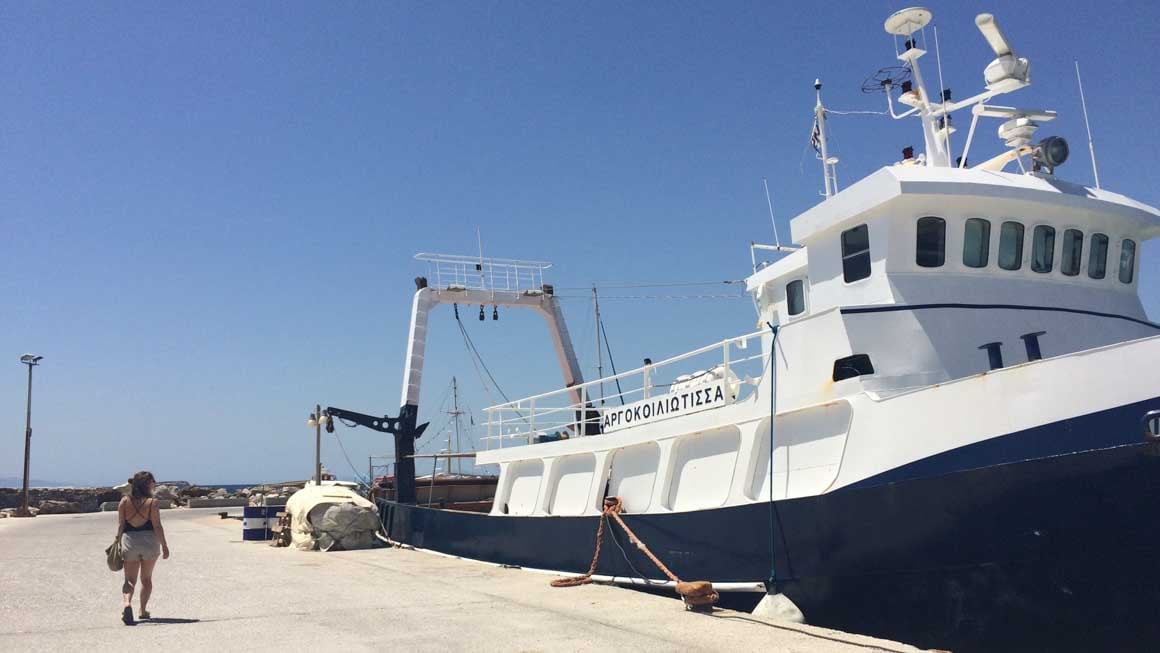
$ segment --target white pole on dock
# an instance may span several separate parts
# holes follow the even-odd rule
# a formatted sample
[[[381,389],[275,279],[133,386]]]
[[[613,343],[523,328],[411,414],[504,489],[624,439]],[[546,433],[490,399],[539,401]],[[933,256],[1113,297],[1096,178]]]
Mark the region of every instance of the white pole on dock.
[[[316,403],[315,420],[316,439],[315,456],[315,484],[321,486],[321,469],[320,452],[321,430],[322,422],[320,405]]]
[[[316,442],[315,445],[315,466],[314,481],[316,485],[321,485],[321,469],[320,452],[321,430],[323,423],[329,416],[323,417],[320,405],[316,404],[315,412],[310,415],[307,423],[308,427],[315,429]]]

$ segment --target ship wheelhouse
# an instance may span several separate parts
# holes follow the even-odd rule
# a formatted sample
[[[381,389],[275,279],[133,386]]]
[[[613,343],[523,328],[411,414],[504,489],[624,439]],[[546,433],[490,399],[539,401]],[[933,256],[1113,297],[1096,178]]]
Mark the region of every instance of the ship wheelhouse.
[[[780,361],[778,398],[783,407],[802,406],[864,390],[887,394],[944,382],[1004,367],[1154,335],[1160,327],[1148,321],[1137,293],[1140,243],[1160,233],[1160,211],[1120,195],[1033,175],[899,165],[882,169],[792,220],[793,238],[805,247],[756,272],[747,283],[758,304],[760,322],[777,324],[783,345],[809,362]]]

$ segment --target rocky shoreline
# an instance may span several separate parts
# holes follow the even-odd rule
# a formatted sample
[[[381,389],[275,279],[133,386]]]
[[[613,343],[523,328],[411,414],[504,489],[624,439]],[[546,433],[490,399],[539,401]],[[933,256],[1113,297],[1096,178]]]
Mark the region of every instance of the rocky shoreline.
[[[288,496],[303,486],[302,482],[267,484],[238,489],[232,492],[218,486],[199,486],[184,482],[169,482],[156,485],[154,496],[160,500],[169,502],[172,507],[187,507],[191,499],[199,498],[222,499],[244,499],[251,505],[256,505],[284,503]],[[29,488],[29,504],[33,514],[61,514],[99,512],[103,504],[119,501],[127,485],[113,487],[91,487]],[[0,488],[0,518],[7,517],[16,512],[21,503],[21,490],[17,488]]]

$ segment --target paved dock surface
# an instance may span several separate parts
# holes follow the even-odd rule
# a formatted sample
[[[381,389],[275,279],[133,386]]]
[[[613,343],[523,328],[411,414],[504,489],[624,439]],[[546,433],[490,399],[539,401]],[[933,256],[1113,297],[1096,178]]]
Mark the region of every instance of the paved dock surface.
[[[240,520],[222,520],[211,510],[168,510],[162,514],[173,556],[158,563],[150,609],[155,621],[127,628],[120,621],[122,575],[106,570],[103,551],[115,533],[114,516],[107,513],[0,519],[0,651],[260,650],[435,651],[460,650],[623,650],[674,651],[679,650],[832,652],[847,651],[916,651],[906,645],[813,627],[764,621],[743,613],[718,609],[712,616],[685,612],[678,600],[598,584],[569,588],[549,588],[550,576],[403,549],[323,553],[271,548],[263,543],[242,542]]]

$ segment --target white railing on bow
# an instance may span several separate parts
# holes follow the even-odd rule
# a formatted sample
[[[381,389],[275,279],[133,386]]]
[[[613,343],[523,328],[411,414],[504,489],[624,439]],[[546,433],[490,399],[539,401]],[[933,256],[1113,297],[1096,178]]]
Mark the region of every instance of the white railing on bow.
[[[428,280],[435,289],[477,290],[503,292],[543,291],[543,272],[552,266],[549,262],[424,253],[415,254],[415,259],[425,261],[428,266]]]
[[[598,434],[606,432],[605,416],[647,399],[670,397],[702,387],[723,386],[724,404],[731,404],[747,397],[764,373],[765,358],[761,350],[761,337],[769,332],[760,331],[726,340],[652,364],[569,388],[564,388],[486,408],[486,434],[483,438],[485,449],[513,446]],[[654,422],[672,416],[659,416],[649,420]]]

